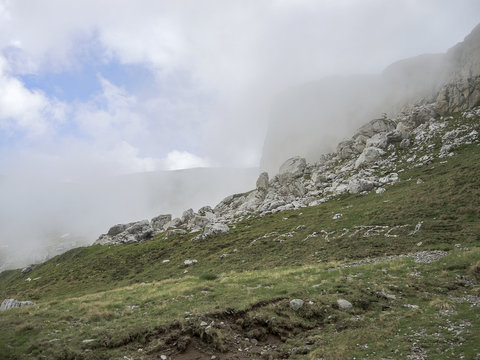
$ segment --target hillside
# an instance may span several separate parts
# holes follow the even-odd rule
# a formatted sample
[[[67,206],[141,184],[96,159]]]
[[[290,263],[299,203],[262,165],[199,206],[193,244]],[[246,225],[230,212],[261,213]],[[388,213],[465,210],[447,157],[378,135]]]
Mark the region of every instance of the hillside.
[[[41,264],[25,275],[19,270],[4,271],[0,276],[0,297],[34,301],[35,305],[0,312],[0,347],[4,358],[99,359],[298,359],[373,358],[448,359],[454,357],[474,358],[479,356],[480,250],[479,198],[480,194],[480,151],[478,137],[480,126],[480,108],[469,111],[431,118],[409,132],[410,146],[401,146],[401,142],[385,148],[382,159],[355,170],[358,155],[339,159],[345,149],[315,165],[307,164],[301,177],[287,180],[308,185],[316,176],[315,168],[330,166],[329,172],[338,175],[342,181],[322,178],[316,187],[318,202],[299,206],[300,199],[309,199],[308,189],[291,209],[244,212],[232,206],[232,196],[216,207],[216,213],[230,214],[229,231],[203,238],[198,233],[165,231],[148,240],[120,245],[98,245],[75,249]],[[264,201],[268,201],[268,191],[282,192],[276,185],[282,176],[271,179]],[[370,190],[355,189],[356,181],[364,185],[371,180]],[[233,197],[246,203],[250,193]]]
[[[42,263],[0,273],[0,344],[0,359],[313,359],[480,359],[480,75],[478,65],[479,26],[465,40],[444,54],[420,57],[395,64],[383,75],[400,79],[406,88],[422,72],[432,81],[422,84],[431,94],[409,92],[413,96],[400,111],[369,120],[337,145],[335,151],[316,156],[313,161],[297,156],[285,160],[276,174],[261,173],[251,191],[229,195],[213,207],[189,208],[178,217],[163,213],[149,219],[113,225],[90,246],[75,248]],[[400,87],[375,100],[381,105],[393,93],[405,90]],[[344,96],[356,98],[355,92],[363,90],[360,82]],[[335,107],[343,102],[333,93]],[[343,94],[348,81],[336,89]],[[375,110],[367,100],[364,107]],[[297,127],[303,135],[310,130]]]

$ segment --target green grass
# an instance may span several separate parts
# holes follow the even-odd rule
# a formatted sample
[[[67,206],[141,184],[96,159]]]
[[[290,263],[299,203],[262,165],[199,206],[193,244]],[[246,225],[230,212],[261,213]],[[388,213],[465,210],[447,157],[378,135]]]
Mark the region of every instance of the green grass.
[[[335,359],[354,358],[403,358],[420,352],[436,359],[447,359],[461,355],[473,359],[480,353],[479,310],[465,301],[466,297],[479,298],[480,262],[480,147],[473,143],[456,149],[454,158],[437,159],[427,166],[416,168],[401,164],[405,171],[399,173],[401,182],[391,185],[384,194],[343,195],[318,206],[242,220],[228,233],[195,242],[193,233],[164,239],[162,235],[143,243],[114,246],[94,246],[74,249],[37,266],[30,274],[23,275],[19,269],[0,273],[0,297],[36,301],[36,306],[0,312],[0,359],[117,359],[155,359],[161,354],[192,356],[220,355],[222,359],[248,358]],[[335,270],[330,268],[352,260],[436,249],[451,251],[448,256],[432,264],[416,264],[408,258]],[[302,298],[307,303],[297,312],[292,311],[287,304],[294,298]],[[335,303],[338,298],[348,299],[354,306],[342,311]],[[264,348],[246,343],[245,338],[254,338],[263,346],[270,346],[264,354],[259,353]],[[377,294],[382,291],[396,296],[396,300],[385,299]],[[457,116],[449,124],[446,131],[463,121]],[[186,267],[183,262],[187,259],[197,259],[199,263]],[[251,352],[239,356],[238,347],[249,347]],[[410,234],[421,221],[423,227],[414,234]],[[208,328],[200,326],[201,321],[214,324]],[[335,213],[342,213],[343,217],[332,221]],[[423,179],[423,184],[416,184],[417,177]],[[432,139],[434,145],[439,148],[438,139]]]

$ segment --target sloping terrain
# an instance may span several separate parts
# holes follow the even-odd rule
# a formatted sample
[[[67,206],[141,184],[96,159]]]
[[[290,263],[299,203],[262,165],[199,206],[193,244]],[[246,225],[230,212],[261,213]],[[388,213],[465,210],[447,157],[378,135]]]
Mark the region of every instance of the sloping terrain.
[[[7,359],[45,358],[52,359],[326,359],[421,359],[480,358],[480,203],[480,150],[478,138],[480,111],[474,110],[428,120],[407,138],[414,146],[394,145],[385,149],[384,159],[369,168],[369,176],[377,178],[396,178],[375,190],[350,193],[339,191],[342,183],[326,187],[332,191],[328,198],[297,209],[274,212],[265,209],[238,217],[230,223],[230,232],[203,238],[196,233],[177,235],[165,232],[138,243],[77,248],[37,266],[31,271],[12,270],[0,273],[0,297],[34,301],[36,305],[0,312],[0,355]],[[355,160],[347,158],[331,165],[336,172],[353,173]]]

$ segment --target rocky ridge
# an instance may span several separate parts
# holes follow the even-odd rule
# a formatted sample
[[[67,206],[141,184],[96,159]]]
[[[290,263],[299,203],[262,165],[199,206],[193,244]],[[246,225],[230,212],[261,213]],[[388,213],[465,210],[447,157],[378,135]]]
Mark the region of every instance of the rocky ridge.
[[[308,163],[303,157],[293,157],[283,163],[277,175],[270,179],[268,173],[261,173],[256,183],[256,188],[248,193],[230,195],[213,208],[205,205],[196,212],[192,209],[185,210],[180,218],[173,218],[170,214],[160,215],[148,220],[116,225],[110,228],[106,234],[101,235],[95,244],[108,245],[143,241],[162,233],[166,240],[169,236],[197,233],[193,240],[205,239],[213,235],[228,232],[236,222],[254,216],[263,216],[285,210],[289,210],[318,205],[344,193],[364,193],[375,190],[378,194],[386,191],[390,185],[400,180],[398,174],[408,167],[419,167],[429,164],[434,157],[447,158],[453,155],[455,148],[463,144],[479,143],[477,126],[463,124],[450,131],[446,130],[453,117],[446,114],[461,112],[461,116],[466,119],[480,116],[480,76],[466,79],[458,79],[444,86],[434,97],[420,101],[416,105],[407,107],[392,119],[385,116],[372,120],[358,129],[351,138],[338,143],[336,152],[322,155],[316,163]],[[435,141],[441,144],[438,150]]]

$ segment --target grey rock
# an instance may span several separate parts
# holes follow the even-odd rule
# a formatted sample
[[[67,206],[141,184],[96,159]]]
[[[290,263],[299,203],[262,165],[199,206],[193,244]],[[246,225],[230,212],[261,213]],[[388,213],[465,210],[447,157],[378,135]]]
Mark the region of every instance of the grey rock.
[[[374,183],[368,180],[362,179],[351,179],[348,185],[348,191],[353,194],[359,193],[365,191],[369,191],[373,189],[374,187]]]
[[[211,213],[212,213],[213,215],[214,211],[210,206],[204,206],[198,210],[198,214],[201,216],[206,216],[206,214]]]
[[[182,224],[186,224],[187,223],[195,217],[195,214],[192,208],[189,209],[183,212],[181,219]]]
[[[370,138],[378,133],[393,131],[396,127],[396,123],[392,120],[385,118],[380,119],[376,119],[372,120],[358,129],[356,133],[352,138],[356,138],[362,135],[368,137],[366,138]]]
[[[292,310],[296,311],[303,307],[304,303],[304,301],[300,299],[294,299],[290,301],[289,305]]]
[[[36,266],[35,264],[31,264],[31,265],[26,266],[28,267],[23,268],[21,272],[23,273],[21,274],[27,274],[34,270]]]
[[[155,232],[161,232],[166,224],[172,220],[172,215],[170,214],[165,214],[163,215],[159,215],[151,219],[151,225],[152,227]]]
[[[218,234],[225,233],[229,231],[229,227],[225,224],[221,223],[211,223],[213,224],[208,224],[205,228],[203,235],[204,239],[205,238]]]
[[[126,229],[128,225],[126,224],[118,224],[113,226],[108,230],[107,235],[111,236],[115,236],[121,233]]]
[[[374,163],[380,160],[385,153],[382,149],[374,147],[367,147],[363,151],[358,158],[355,163],[355,168],[361,168]]]
[[[355,141],[352,139],[346,139],[348,140],[344,140],[337,145],[336,152],[338,155],[340,159],[348,159],[353,157],[359,154],[362,151],[358,151],[356,147],[355,146]]]
[[[173,219],[164,225],[164,230],[166,230],[179,227],[180,226],[183,224],[182,220],[179,218],[175,218]]]
[[[184,265],[186,266],[189,266],[197,263],[198,261],[195,259],[188,259],[184,261]]]
[[[269,185],[269,177],[267,172],[262,172],[259,176],[256,182],[256,187],[257,191],[267,192]]]
[[[281,165],[279,170],[279,174],[290,174],[294,177],[298,177],[302,176],[306,167],[306,162],[305,158],[300,157],[296,156],[298,157],[294,157],[287,160]]]
[[[146,240],[152,237],[154,233],[154,231],[150,224],[149,220],[144,220],[123,225],[119,224],[114,226],[115,230],[110,233],[116,233],[116,235],[103,234],[96,240],[94,244],[103,245],[108,245],[126,243],[138,242]],[[118,230],[123,228],[124,230],[121,232],[117,234]]]
[[[382,149],[385,149],[387,146],[389,141],[387,135],[384,133],[377,133],[366,141],[365,147],[374,147]]]
[[[183,229],[179,229],[175,228],[176,229],[171,229],[167,230],[167,236],[182,235],[186,234],[187,232],[187,231]]]
[[[0,311],[8,310],[9,309],[18,307],[31,306],[36,304],[30,301],[18,301],[14,299],[6,299],[1,303],[0,307]]]
[[[348,309],[352,307],[352,304],[348,301],[344,299],[337,299],[337,303],[340,309]]]

